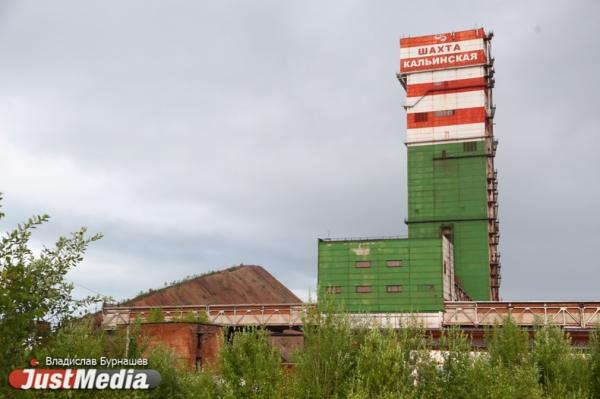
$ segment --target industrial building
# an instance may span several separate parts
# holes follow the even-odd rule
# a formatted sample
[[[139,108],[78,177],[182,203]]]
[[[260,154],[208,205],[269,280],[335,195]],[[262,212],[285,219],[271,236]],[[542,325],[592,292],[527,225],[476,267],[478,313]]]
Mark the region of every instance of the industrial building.
[[[482,301],[499,301],[500,275],[497,188],[494,160],[497,144],[493,133],[495,107],[493,103],[494,71],[491,53],[491,34],[481,29],[400,39],[401,53],[399,80],[406,92],[406,145],[408,153],[408,238],[319,239],[318,278],[320,295],[332,295],[339,299],[350,312],[430,312],[443,311],[445,301],[471,300]]]
[[[372,326],[399,328],[413,321],[419,322],[433,338],[440,337],[446,327],[459,327],[471,336],[473,345],[481,345],[486,329],[510,317],[519,325],[531,329],[537,323],[561,326],[575,345],[586,345],[592,331],[600,326],[600,302],[535,301],[531,302],[500,302],[500,271],[497,175],[494,165],[497,142],[494,135],[494,60],[491,54],[492,33],[479,29],[401,39],[399,81],[406,91],[408,204],[407,219],[408,237],[318,239],[318,268],[319,300],[325,297],[333,298],[355,317],[366,317]],[[144,332],[154,340],[166,343],[177,351],[190,367],[211,363],[217,357],[220,328],[240,329],[250,326],[261,326],[270,332],[270,342],[280,349],[284,364],[292,351],[302,346],[303,317],[316,305],[304,303],[266,271],[258,266],[240,266],[189,280],[142,295],[118,305],[104,305],[102,312],[102,327],[108,330],[128,329],[133,320],[142,319]],[[153,323],[148,316],[158,307],[165,313],[164,323]],[[204,323],[181,322],[201,313],[207,317]]]

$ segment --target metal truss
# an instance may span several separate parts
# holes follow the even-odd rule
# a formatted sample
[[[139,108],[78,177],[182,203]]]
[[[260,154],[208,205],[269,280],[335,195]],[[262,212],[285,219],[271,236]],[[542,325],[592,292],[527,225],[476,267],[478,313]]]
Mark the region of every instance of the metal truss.
[[[420,313],[365,313],[351,315],[354,323],[369,321],[374,326],[397,328],[412,324],[417,324],[429,329],[437,329],[450,326],[474,327],[491,326],[502,323],[509,316],[519,325],[525,326],[544,325],[555,325],[571,329],[591,329],[600,327],[600,302],[577,303],[573,302],[446,302],[444,312]],[[238,327],[249,326],[301,326],[308,311],[314,308],[313,304],[236,304],[232,305],[202,305],[158,306],[162,311],[166,322],[193,320],[206,316],[209,324]],[[105,329],[116,329],[118,325],[127,325],[138,318],[142,321],[148,321],[148,317],[154,306],[143,306],[125,307],[105,305],[102,311],[102,324]]]
[[[588,329],[600,326],[600,302],[575,303],[571,302],[446,302],[443,323],[446,327],[453,325],[479,327],[500,324],[508,317],[512,318],[518,325],[528,326],[539,325],[555,325],[568,328],[579,329]]]

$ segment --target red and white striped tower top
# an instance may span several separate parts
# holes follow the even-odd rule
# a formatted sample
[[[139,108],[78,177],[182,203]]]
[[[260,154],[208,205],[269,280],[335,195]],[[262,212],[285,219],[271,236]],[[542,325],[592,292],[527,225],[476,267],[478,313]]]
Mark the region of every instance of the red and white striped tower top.
[[[489,77],[485,67],[489,62],[489,38],[481,28],[465,31],[400,39],[401,52],[400,71],[399,76],[407,92],[406,107],[407,115],[407,145],[421,145],[442,142],[453,142],[481,140],[490,134],[488,127],[489,123],[491,97]]]

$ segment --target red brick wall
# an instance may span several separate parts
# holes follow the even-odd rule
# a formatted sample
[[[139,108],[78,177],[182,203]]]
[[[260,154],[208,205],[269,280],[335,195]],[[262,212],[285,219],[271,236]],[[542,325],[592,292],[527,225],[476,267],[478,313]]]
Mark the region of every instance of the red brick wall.
[[[198,359],[203,367],[214,365],[218,359],[218,355],[221,344],[222,328],[218,326],[195,323],[169,322],[163,322],[161,323],[142,323],[141,328],[142,338],[146,339],[150,346],[160,343],[173,350],[184,365],[190,369],[196,369]]]
[[[150,346],[160,343],[173,350],[184,365],[194,371],[198,366],[211,367],[217,364],[221,348],[223,344],[223,327],[208,324],[177,322],[162,322],[160,323],[142,323],[141,332],[143,338],[147,339]],[[271,333],[268,338],[269,343],[280,352],[283,365],[293,363],[293,355],[303,347],[303,336],[301,332],[290,330],[285,330],[280,333]]]

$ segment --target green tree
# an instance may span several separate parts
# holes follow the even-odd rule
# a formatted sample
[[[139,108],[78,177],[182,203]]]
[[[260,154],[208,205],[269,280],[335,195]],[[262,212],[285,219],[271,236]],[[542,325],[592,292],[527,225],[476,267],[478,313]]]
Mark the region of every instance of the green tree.
[[[368,397],[372,398],[397,397],[406,398],[415,397],[415,380],[413,371],[415,367],[414,356],[411,356],[412,347],[402,332],[397,333],[390,329],[382,330],[373,327],[367,334],[358,351],[356,366],[356,372],[352,390],[355,397]]]
[[[510,367],[519,366],[527,364],[531,364],[530,346],[528,332],[519,327],[511,317],[505,319],[502,325],[496,325],[488,336],[487,341],[488,348],[491,362],[496,365],[500,365],[504,367]]]
[[[442,382],[445,387],[444,394],[451,398],[465,398],[469,397],[478,381],[474,381],[475,377],[475,363],[474,354],[471,350],[471,343],[468,336],[461,330],[457,328],[452,328],[444,332],[444,334],[440,339],[440,348],[444,350],[443,356],[444,358],[443,366],[441,368]]]
[[[588,380],[589,369],[585,358],[572,347],[569,337],[557,326],[545,325],[537,328],[533,348],[533,355],[539,375],[539,381],[545,392],[547,397],[559,398],[568,396],[572,398],[589,397]]]
[[[350,318],[343,310],[343,306],[326,297],[319,302],[319,309],[313,308],[303,318],[304,347],[297,357],[297,366],[295,372],[296,398],[343,398],[347,397],[352,386],[357,358],[359,345],[364,335],[364,330],[353,328]]]
[[[589,384],[592,397],[600,398],[600,329],[597,329],[592,335],[590,341],[589,369]]]
[[[6,378],[10,369],[16,366],[22,366],[28,352],[39,343],[40,338],[37,329],[42,321],[60,322],[70,317],[78,310],[84,309],[92,303],[102,299],[95,296],[77,300],[72,299],[73,284],[65,280],[65,275],[79,263],[90,242],[100,239],[102,235],[87,236],[85,227],[67,237],[60,237],[53,247],[43,247],[37,255],[30,247],[30,239],[33,230],[49,220],[49,215],[37,215],[19,225],[13,230],[2,235],[0,239],[0,379]],[[5,216],[0,211],[0,218]],[[3,380],[0,384],[6,385]]]
[[[252,328],[247,330],[234,333],[232,341],[226,344],[221,351],[221,373],[225,384],[232,397],[239,398],[272,398],[277,397],[283,381],[283,375],[281,367],[281,358],[278,352],[269,344],[266,330]]]

